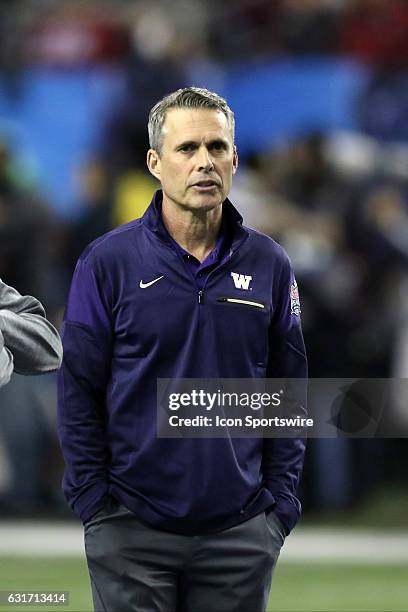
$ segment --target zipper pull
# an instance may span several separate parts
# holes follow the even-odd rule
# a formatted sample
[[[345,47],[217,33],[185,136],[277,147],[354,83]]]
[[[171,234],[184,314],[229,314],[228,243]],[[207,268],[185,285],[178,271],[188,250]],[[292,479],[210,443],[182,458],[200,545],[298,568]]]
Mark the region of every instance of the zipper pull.
[[[203,292],[201,289],[198,293],[198,303],[201,304],[203,303]]]

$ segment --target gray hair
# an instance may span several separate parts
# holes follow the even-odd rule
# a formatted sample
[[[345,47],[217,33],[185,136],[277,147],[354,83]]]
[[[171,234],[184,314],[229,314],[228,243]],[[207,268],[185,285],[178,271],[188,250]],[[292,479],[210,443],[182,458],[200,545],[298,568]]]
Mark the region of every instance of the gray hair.
[[[222,112],[225,116],[231,130],[232,140],[234,142],[235,121],[233,112],[228,105],[225,99],[215,93],[203,88],[193,87],[186,87],[169,94],[162,99],[150,110],[148,124],[149,142],[152,149],[156,150],[160,156],[163,144],[163,128],[167,111],[172,108],[214,109]]]

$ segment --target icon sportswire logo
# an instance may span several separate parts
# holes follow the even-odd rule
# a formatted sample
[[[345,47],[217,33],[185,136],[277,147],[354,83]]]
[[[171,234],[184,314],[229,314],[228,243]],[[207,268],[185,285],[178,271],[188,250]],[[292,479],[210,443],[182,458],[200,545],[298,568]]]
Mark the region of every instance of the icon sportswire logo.
[[[234,282],[235,288],[240,289],[246,290],[250,290],[250,283],[252,279],[252,276],[240,274],[235,272],[231,272],[231,276]]]
[[[165,277],[163,276],[161,276],[149,282],[144,282],[141,280],[140,279],[139,287],[142,289],[148,288],[149,287],[163,278]]]

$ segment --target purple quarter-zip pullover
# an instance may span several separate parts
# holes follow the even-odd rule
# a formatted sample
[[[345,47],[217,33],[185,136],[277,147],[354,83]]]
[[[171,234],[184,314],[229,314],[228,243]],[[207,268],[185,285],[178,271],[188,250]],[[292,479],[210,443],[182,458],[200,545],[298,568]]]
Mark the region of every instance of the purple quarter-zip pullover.
[[[161,219],[162,192],[158,191],[143,217],[116,229],[93,242],[80,257],[73,278],[63,326],[64,360],[59,376],[58,429],[66,466],[63,485],[67,501],[84,522],[103,507],[109,496],[114,497],[142,520],[157,528],[184,534],[197,534],[215,532],[235,525],[273,507],[289,532],[294,526],[301,510],[296,491],[303,463],[305,445],[302,439],[215,438],[211,439],[163,439],[156,436],[156,382],[158,378],[222,378],[307,377],[307,365],[298,311],[291,308],[290,290],[295,282],[286,253],[278,244],[263,234],[242,226],[242,218],[228,200],[224,201],[222,232],[214,258],[205,263],[202,276],[197,283],[193,271],[165,229]],[[231,272],[251,277],[250,300],[265,305],[263,309],[227,302],[219,297],[247,299],[248,289],[236,287]]]

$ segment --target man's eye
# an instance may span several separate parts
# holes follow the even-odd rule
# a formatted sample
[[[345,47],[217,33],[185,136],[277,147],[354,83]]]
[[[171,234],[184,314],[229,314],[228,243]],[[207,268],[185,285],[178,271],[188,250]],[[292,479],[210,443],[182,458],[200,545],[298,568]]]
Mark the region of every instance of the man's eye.
[[[193,145],[189,144],[185,145],[183,145],[179,150],[183,152],[189,152],[193,150]]]
[[[225,146],[224,143],[220,142],[216,142],[212,144],[211,147],[213,150],[220,151],[225,150]]]

